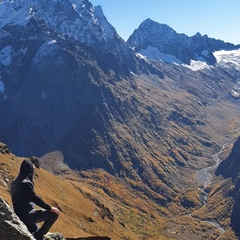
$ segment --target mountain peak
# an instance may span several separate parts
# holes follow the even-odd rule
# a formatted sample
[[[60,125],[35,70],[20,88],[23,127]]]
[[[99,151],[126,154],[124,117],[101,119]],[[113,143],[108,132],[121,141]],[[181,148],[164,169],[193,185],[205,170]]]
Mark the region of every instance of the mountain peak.
[[[202,38],[202,36],[200,32],[198,32],[193,36],[197,38]]]
[[[222,49],[227,49],[229,50],[237,48],[232,44],[223,42],[223,41],[210,38],[206,35],[201,35],[198,31],[194,36],[190,37],[185,34],[180,34],[166,24],[161,24],[152,20],[148,18],[140,24],[139,28],[135,30],[133,34],[129,38],[127,42],[131,47],[135,48],[136,51],[150,59],[155,59],[162,60],[168,62],[182,63],[189,64],[192,60],[205,62],[209,64],[215,64],[216,60],[212,52]]]
[[[157,35],[163,35],[167,33],[171,33],[176,34],[175,30],[174,30],[169,26],[166,24],[161,23],[161,24],[157,22],[152,20],[153,19],[148,18],[140,24],[139,29],[144,29],[145,31],[153,33]]]
[[[87,0],[62,0],[48,1],[44,0],[40,1],[33,0],[23,1],[12,1],[10,2],[5,0],[0,2],[1,7],[0,14],[0,28],[12,25],[24,27],[33,19],[40,21],[48,27],[50,31],[54,32],[60,36],[62,35],[67,36],[80,42],[98,49],[100,48],[109,52],[114,52],[116,48],[112,42],[113,37],[122,41],[114,28],[106,19],[100,6],[95,7]]]

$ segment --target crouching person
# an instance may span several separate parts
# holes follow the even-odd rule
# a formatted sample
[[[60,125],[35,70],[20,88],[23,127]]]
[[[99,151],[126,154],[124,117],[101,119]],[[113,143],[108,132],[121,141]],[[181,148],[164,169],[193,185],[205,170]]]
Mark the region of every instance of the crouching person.
[[[35,193],[34,188],[33,178],[34,174],[34,167],[32,163],[28,160],[24,160],[21,165],[19,174],[13,181],[11,185],[11,194],[14,211],[21,220],[27,227],[30,232],[32,233],[36,240],[44,240],[43,236],[46,234],[57,219],[59,215],[59,210],[56,208],[51,206],[46,203]],[[44,222],[41,229],[37,223]],[[35,204],[43,209],[34,209]]]

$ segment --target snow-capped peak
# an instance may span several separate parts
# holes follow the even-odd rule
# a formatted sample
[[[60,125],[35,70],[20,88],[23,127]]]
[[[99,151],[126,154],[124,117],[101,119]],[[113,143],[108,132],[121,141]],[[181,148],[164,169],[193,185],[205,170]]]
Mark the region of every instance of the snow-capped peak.
[[[139,27],[129,38],[127,42],[133,48],[139,53],[143,54],[144,53],[146,57],[151,58],[154,56],[159,60],[159,58],[164,61],[165,61],[166,56],[176,56],[171,61],[175,63],[183,62],[182,63],[190,65],[192,61],[200,61],[205,62],[212,65],[216,63],[216,59],[212,53],[221,49],[225,49],[232,50],[238,48],[234,44],[226,43],[220,40],[210,38],[206,35],[203,36],[199,33],[191,37],[184,34],[180,34],[167,25],[158,23],[150,19],[146,19]],[[156,49],[156,53],[153,53],[152,49]],[[169,57],[166,59],[169,60]]]
[[[104,15],[100,6],[95,7],[87,0],[56,0],[52,1],[44,0],[20,0],[16,1],[4,0],[0,2],[0,29],[9,24],[21,26],[25,27],[32,18],[42,21],[51,30],[60,35],[66,35],[79,41],[91,46],[106,49],[108,45],[112,45],[111,40],[115,37],[120,39],[116,31],[108,21]]]

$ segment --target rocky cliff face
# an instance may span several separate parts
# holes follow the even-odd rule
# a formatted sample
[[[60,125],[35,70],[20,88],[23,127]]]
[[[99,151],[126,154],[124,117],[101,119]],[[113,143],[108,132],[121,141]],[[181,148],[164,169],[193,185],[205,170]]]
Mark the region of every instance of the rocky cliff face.
[[[240,146],[240,136],[234,143],[233,147],[230,154],[225,160],[221,162],[216,172],[217,175],[221,174],[222,176],[226,178],[230,178],[230,176],[233,180],[233,181],[237,179],[240,171],[240,160],[239,162],[240,156],[240,150],[239,152]]]
[[[100,6],[95,8],[88,0],[82,0],[78,1],[72,0],[50,1],[38,1],[34,0],[20,1],[11,1],[5,0],[1,2],[0,24],[1,32],[1,39],[3,36],[5,40],[1,40],[1,51],[6,58],[3,62],[8,65],[11,61],[16,50],[13,42],[8,37],[20,40],[26,39],[26,34],[30,34],[29,39],[30,37],[33,43],[37,33],[41,32],[49,37],[42,39],[42,43],[50,41],[56,42],[58,38],[71,40],[72,41],[78,41],[99,50],[106,52],[113,53],[121,63],[132,65],[133,58],[130,49],[122,39],[118,35],[116,31],[108,21],[104,15]],[[23,58],[29,48],[28,42],[25,42],[18,57]],[[20,38],[19,31],[24,34]],[[34,31],[32,33],[30,29]]]
[[[191,60],[197,60],[206,62],[209,64],[213,64],[217,62],[212,52],[224,49],[236,49],[240,47],[232,44],[223,42],[223,41],[210,38],[206,35],[203,36],[199,33],[198,33],[192,37],[188,37],[187,35],[178,33],[167,25],[158,23],[151,20],[152,19],[146,19],[139,27],[129,38],[127,42],[133,48],[138,52],[147,57],[151,59],[157,59],[162,60],[168,62],[172,62],[190,64]]]
[[[122,65],[122,61],[129,63],[126,58],[134,60],[133,55],[126,45],[117,35],[116,31],[107,21],[99,8],[95,11],[94,7],[87,1],[53,1],[49,2],[39,1],[16,2],[2,1],[1,26],[2,33],[1,40],[1,70],[0,74],[1,90],[1,110],[6,113],[1,119],[1,128],[10,120],[4,139],[9,140],[14,135],[15,143],[13,149],[20,154],[31,154],[36,151],[37,155],[42,154],[43,149],[57,148],[61,145],[57,140],[63,139],[73,126],[81,122],[81,129],[87,129],[88,119],[94,118],[94,112],[104,107],[103,91],[108,91],[101,88],[102,81],[109,78],[112,82],[118,79],[120,75],[129,75],[130,70]],[[27,136],[30,132],[36,132],[31,140]],[[93,122],[99,126],[100,117]],[[37,136],[40,132],[39,141],[35,142]],[[22,149],[33,149],[27,153]],[[29,139],[24,143],[19,139]],[[104,52],[94,49],[100,49],[106,51]],[[23,124],[23,129],[18,128]],[[54,116],[55,120],[49,120]],[[13,14],[11,9],[15,9]],[[12,133],[7,131],[12,129]],[[60,113],[55,115],[56,111]]]

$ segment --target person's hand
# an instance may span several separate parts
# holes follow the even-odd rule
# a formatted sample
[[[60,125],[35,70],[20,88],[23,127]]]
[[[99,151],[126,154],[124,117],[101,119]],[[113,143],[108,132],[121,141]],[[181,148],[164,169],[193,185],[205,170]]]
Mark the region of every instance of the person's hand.
[[[51,207],[51,210],[49,210],[57,215],[59,215],[59,213],[60,213],[58,208],[54,207]]]

